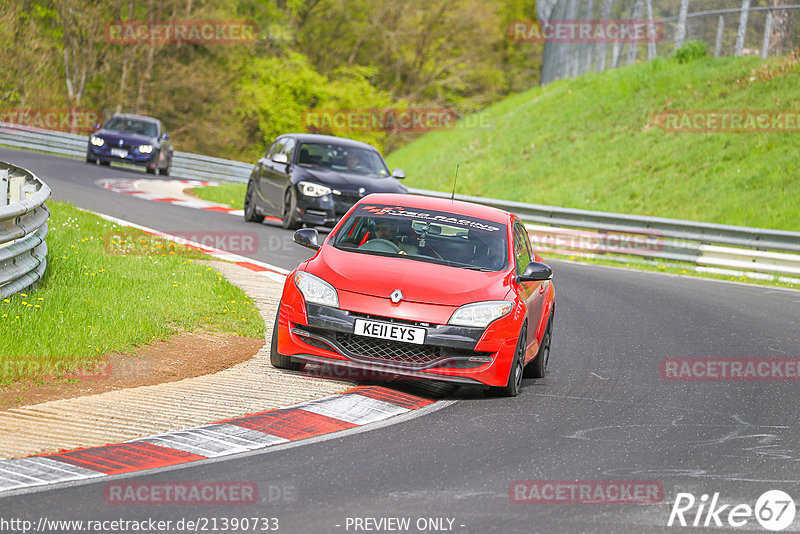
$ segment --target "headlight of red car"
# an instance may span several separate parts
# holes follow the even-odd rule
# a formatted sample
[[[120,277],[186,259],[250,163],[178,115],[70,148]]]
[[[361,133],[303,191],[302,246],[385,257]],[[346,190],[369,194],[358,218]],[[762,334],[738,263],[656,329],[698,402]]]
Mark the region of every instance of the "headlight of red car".
[[[459,326],[484,328],[493,321],[509,313],[513,307],[513,303],[506,301],[487,301],[468,304],[462,306],[455,311],[447,324]]]
[[[337,308],[339,307],[338,296],[336,290],[332,285],[318,277],[303,271],[297,271],[294,278],[294,282],[302,294],[306,302]]]

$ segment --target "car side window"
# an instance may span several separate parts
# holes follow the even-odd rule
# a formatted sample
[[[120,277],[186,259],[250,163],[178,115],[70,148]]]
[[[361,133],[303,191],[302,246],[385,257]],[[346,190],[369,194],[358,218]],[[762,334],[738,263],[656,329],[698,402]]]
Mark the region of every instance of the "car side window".
[[[270,159],[280,152],[282,147],[286,140],[285,138],[283,139],[278,139],[273,143],[268,151],[265,158]]]
[[[285,144],[282,146],[281,151],[282,153],[286,154],[288,162],[292,162],[292,154],[294,150],[296,143],[293,138],[287,138]]]
[[[532,260],[530,244],[528,237],[523,227],[519,222],[515,222],[513,228],[514,252],[516,263],[516,268],[517,274],[522,274]]]

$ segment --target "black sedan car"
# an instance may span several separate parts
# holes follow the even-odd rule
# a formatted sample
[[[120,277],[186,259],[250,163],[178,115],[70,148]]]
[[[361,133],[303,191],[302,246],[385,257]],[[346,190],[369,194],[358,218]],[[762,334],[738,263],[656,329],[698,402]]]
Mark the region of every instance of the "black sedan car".
[[[169,136],[162,128],[160,121],[151,117],[123,114],[115,114],[99,129],[90,135],[86,158],[86,162],[94,164],[98,161],[103,165],[108,165],[112,162],[126,163],[145,167],[148,173],[153,174],[157,171],[163,175],[169,175],[172,164],[173,150]]]
[[[344,138],[312,134],[285,134],[276,139],[255,166],[248,183],[245,200],[245,221],[261,222],[266,215],[280,217],[284,228],[295,229],[305,224],[332,226],[361,198],[370,193],[407,193],[407,188],[397,181],[406,176],[401,169],[394,169],[391,173],[377,149],[368,144]]]

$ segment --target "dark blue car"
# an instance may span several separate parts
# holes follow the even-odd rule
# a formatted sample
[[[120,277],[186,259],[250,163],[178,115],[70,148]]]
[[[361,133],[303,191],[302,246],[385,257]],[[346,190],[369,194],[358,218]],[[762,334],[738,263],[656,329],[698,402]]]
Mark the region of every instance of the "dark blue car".
[[[112,162],[126,163],[145,167],[148,173],[155,174],[169,175],[172,164],[173,150],[168,134],[163,131],[160,121],[150,117],[125,114],[116,114],[99,129],[90,135],[86,158],[87,162],[93,164],[99,161],[101,165],[108,165]]]

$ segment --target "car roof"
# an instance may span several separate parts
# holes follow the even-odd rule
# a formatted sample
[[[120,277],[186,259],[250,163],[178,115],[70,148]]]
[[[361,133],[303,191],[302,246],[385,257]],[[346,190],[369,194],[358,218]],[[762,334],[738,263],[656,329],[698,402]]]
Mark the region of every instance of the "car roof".
[[[377,149],[371,145],[351,139],[340,137],[319,134],[299,133],[287,133],[279,137],[290,136],[295,138],[300,142],[326,143],[335,144],[348,147],[355,147],[374,150],[377,151]]]
[[[393,205],[405,208],[437,210],[457,215],[461,215],[483,219],[489,221],[507,224],[512,216],[510,212],[489,206],[445,198],[433,197],[410,194],[374,193],[368,195],[359,201],[359,204],[370,203]]]
[[[121,113],[116,113],[110,118],[117,118],[134,119],[141,120],[158,123],[160,124],[160,120],[152,117],[131,114]]]

